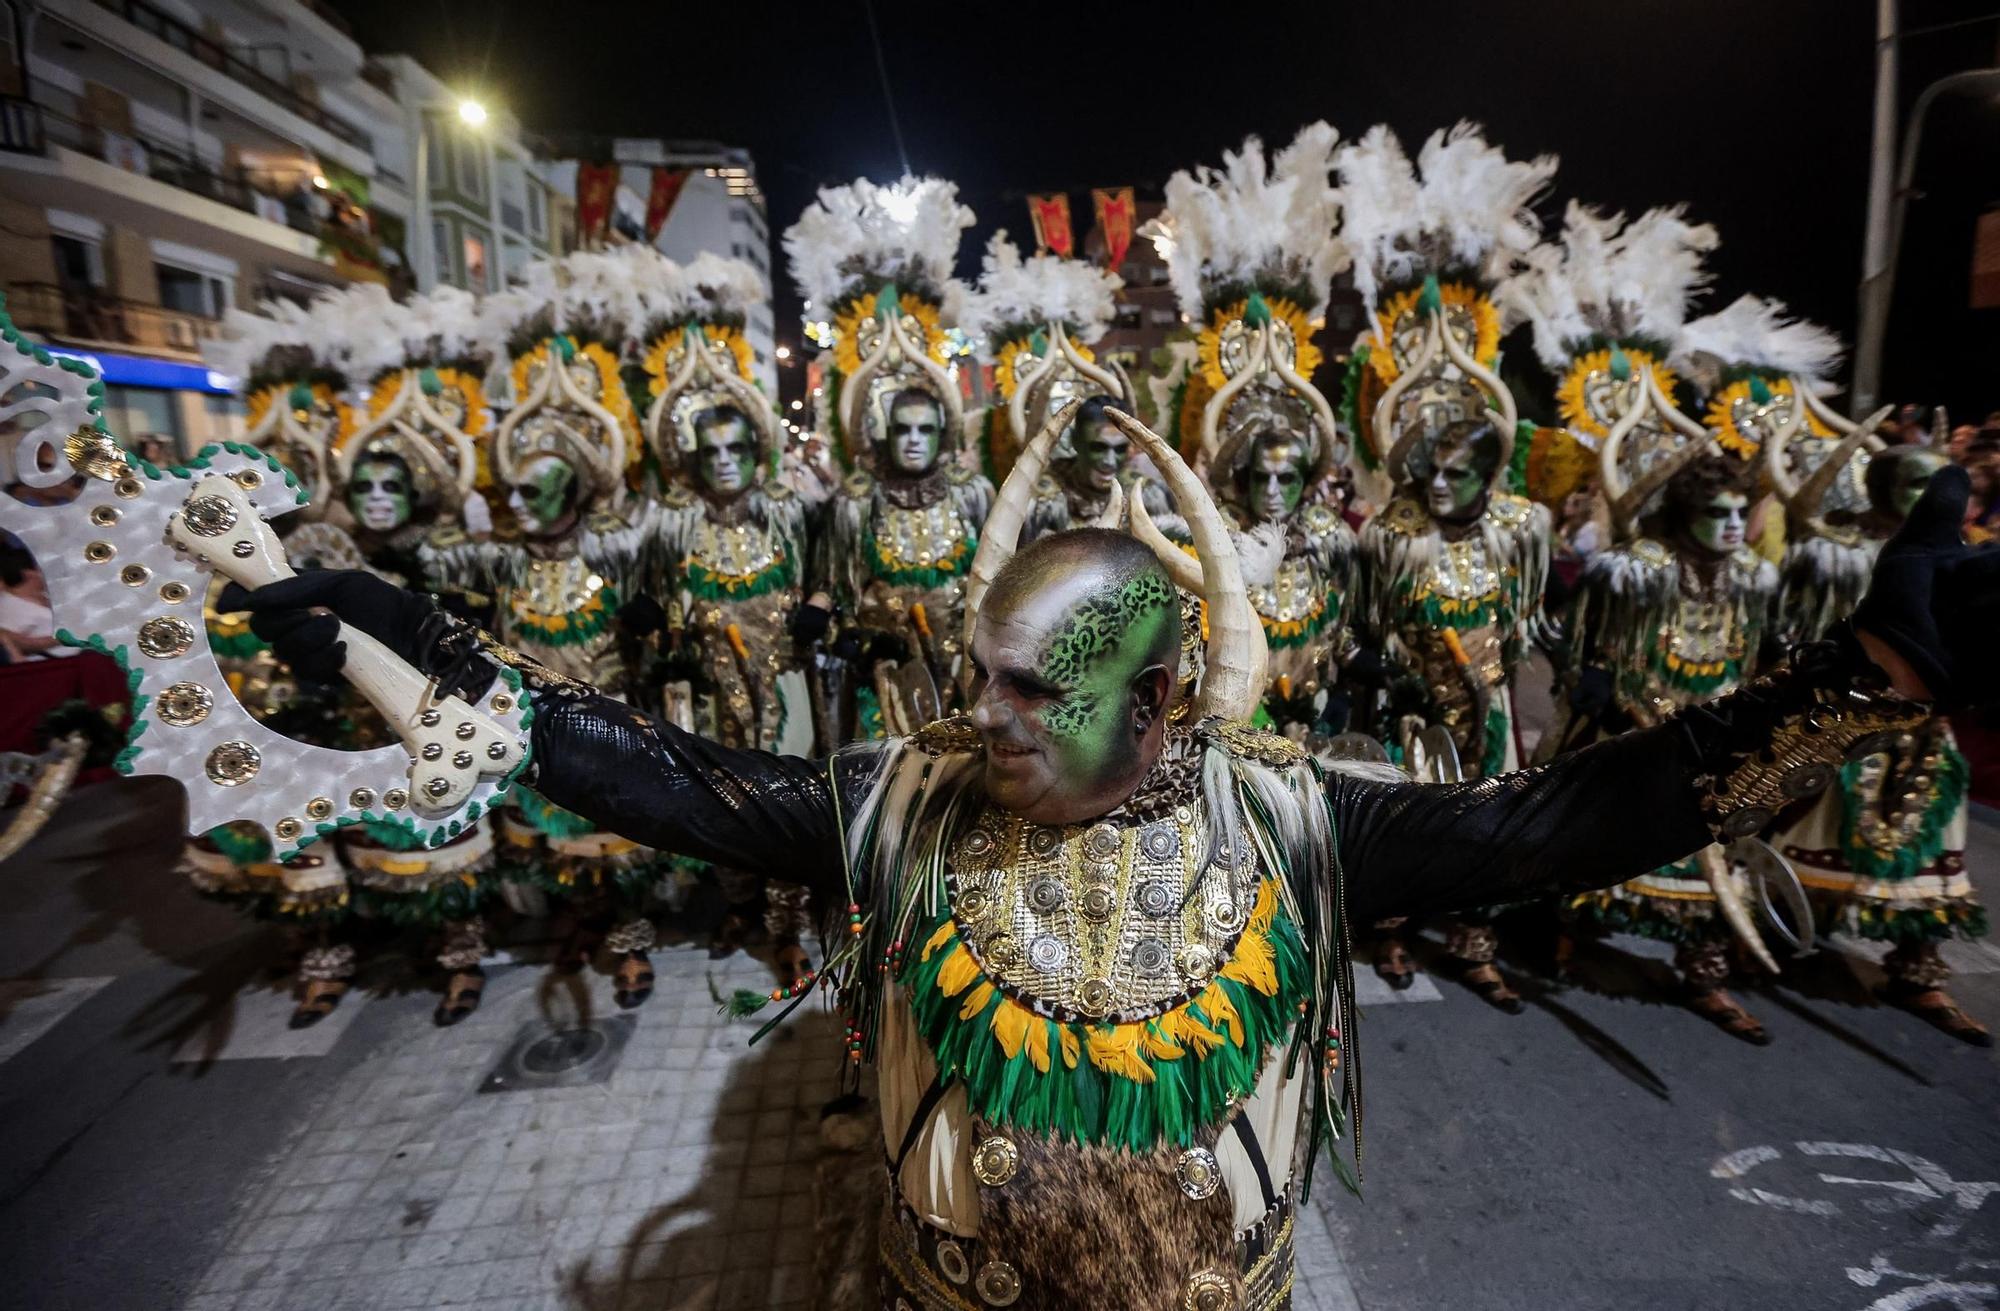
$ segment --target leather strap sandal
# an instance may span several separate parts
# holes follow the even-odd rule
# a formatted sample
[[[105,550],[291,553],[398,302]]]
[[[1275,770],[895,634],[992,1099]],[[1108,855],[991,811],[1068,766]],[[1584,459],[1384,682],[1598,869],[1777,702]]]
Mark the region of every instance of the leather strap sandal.
[[[313,1026],[333,1012],[348,990],[351,983],[345,979],[311,979],[304,982],[293,1013],[288,1022],[290,1029],[299,1030]]]
[[[1412,986],[1416,972],[1415,964],[1400,937],[1384,936],[1375,941],[1373,953],[1373,966],[1376,974],[1395,991],[1404,991]]]
[[[1694,994],[1687,1002],[1691,1010],[1714,1023],[1726,1033],[1750,1044],[1760,1046],[1769,1045],[1771,1038],[1761,1022],[1725,991],[1720,988]]]
[[[1468,965],[1461,980],[1486,1002],[1508,1014],[1519,1014],[1524,1008],[1523,999],[1507,982],[1491,961]]]
[[[434,1022],[440,1027],[449,1027],[458,1023],[478,1009],[482,996],[485,977],[481,969],[475,967],[469,970],[454,971],[449,977],[445,994],[434,1012]]]
[[[1892,988],[1885,990],[1886,999],[1892,1004],[1922,1019],[1944,1033],[1972,1045],[1990,1049],[1995,1043],[1990,1032],[1959,1007],[1943,988]]]
[[[652,996],[655,984],[655,974],[645,953],[631,952],[621,957],[614,970],[615,1000],[621,1009],[632,1009],[641,1005]]]

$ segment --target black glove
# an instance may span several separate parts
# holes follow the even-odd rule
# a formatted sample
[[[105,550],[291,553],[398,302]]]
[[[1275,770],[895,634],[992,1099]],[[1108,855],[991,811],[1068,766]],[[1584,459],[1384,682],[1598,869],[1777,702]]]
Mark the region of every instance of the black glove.
[[[866,659],[871,665],[888,661],[903,662],[911,656],[911,645],[902,637],[894,633],[882,632],[869,637],[866,647]]]
[[[652,597],[641,593],[622,606],[618,612],[617,618],[622,629],[634,638],[643,639],[661,630],[666,622],[666,613]]]
[[[793,638],[799,645],[810,645],[824,637],[832,624],[833,615],[830,610],[810,603],[801,603],[793,612],[790,622],[790,630]]]
[[[248,592],[232,582],[217,599],[218,611],[250,611],[252,631],[298,674],[323,681],[335,680],[345,661],[345,643],[336,640],[340,621],[372,636],[419,670],[428,670],[436,657],[442,614],[430,598],[401,588],[363,570],[311,570]],[[311,607],[323,607],[333,614],[310,614]]]
[[[1879,639],[1908,662],[1940,708],[1951,709],[1991,703],[1999,690],[1991,673],[2000,631],[2000,550],[1965,546],[1960,534],[1971,486],[1968,474],[1958,466],[1947,466],[1938,472],[1895,536],[1883,547],[1875,565],[1868,593],[1853,615],[1853,628]]]
[[[858,630],[850,628],[841,633],[832,644],[832,654],[844,662],[853,663],[859,662],[863,655],[863,645],[861,636]]]
[[[1569,691],[1568,702],[1571,708],[1580,715],[1593,716],[1601,714],[1612,702],[1614,691],[1614,682],[1609,670],[1587,666],[1580,671],[1576,682]]]

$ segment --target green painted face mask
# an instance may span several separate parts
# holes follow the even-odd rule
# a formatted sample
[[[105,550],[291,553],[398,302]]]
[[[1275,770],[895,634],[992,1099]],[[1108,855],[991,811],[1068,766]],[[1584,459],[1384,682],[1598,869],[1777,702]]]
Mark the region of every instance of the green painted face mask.
[[[711,494],[727,498],[742,493],[750,487],[754,479],[757,456],[757,445],[747,421],[733,414],[713,420],[699,427],[697,441],[697,475],[704,489]]]
[[[362,459],[355,467],[347,489],[347,504],[356,521],[364,528],[376,532],[389,532],[408,524],[413,514],[410,475],[399,460]]]
[[[561,527],[572,511],[576,478],[575,470],[567,462],[552,456],[542,456],[529,465],[512,489],[508,502],[522,531],[531,536],[546,536]]]

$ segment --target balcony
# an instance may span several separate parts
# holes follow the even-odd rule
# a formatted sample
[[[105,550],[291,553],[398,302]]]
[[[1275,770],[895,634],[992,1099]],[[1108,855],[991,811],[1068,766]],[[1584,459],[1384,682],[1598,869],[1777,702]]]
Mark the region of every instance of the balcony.
[[[268,75],[225,46],[221,45],[177,18],[141,0],[91,0],[98,7],[117,16],[147,34],[254,91],[365,154],[373,154],[373,141],[365,131],[330,113],[292,87]]]
[[[220,322],[195,315],[122,299],[91,289],[72,289],[44,283],[11,283],[7,289],[6,309],[23,330],[81,346],[133,348],[148,353],[198,358],[202,341],[220,335]]]

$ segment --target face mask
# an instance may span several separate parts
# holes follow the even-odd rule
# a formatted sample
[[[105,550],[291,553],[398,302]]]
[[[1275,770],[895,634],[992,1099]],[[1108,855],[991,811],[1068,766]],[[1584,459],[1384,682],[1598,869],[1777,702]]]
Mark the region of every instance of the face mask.
[[[698,475],[705,490],[719,496],[730,497],[747,490],[753,481],[756,456],[756,445],[747,424],[739,419],[731,418],[708,424],[700,429],[698,437]]]
[[[1893,511],[1898,519],[1906,518],[1929,485],[1932,478],[1948,461],[1934,451],[1902,456],[1892,488]]]
[[[1287,521],[1296,511],[1302,499],[1305,485],[1302,453],[1297,443],[1288,439],[1262,440],[1252,438],[1257,453],[1246,472],[1248,479],[1246,506],[1258,523],[1281,523]]]
[[[361,526],[375,532],[393,531],[409,522],[412,512],[408,475],[398,462],[364,460],[357,465],[348,487],[347,500],[350,511]]]
[[[1134,752],[1142,726],[1135,718],[1135,691],[1149,655],[1179,629],[1179,600],[1169,582],[1149,572],[1119,586],[1069,564],[1052,565],[1048,578],[1028,583],[980,615],[974,646],[981,675],[971,715],[986,748],[984,788],[998,805],[1040,823],[1068,823],[1102,814],[1120,803],[1143,771]],[[1162,710],[1172,671],[1170,664],[1158,677]]]
[[[1077,424],[1074,439],[1075,454],[1070,463],[1072,485],[1101,494],[1108,493],[1126,464],[1129,453],[1129,442],[1120,431],[1106,423]]]
[[[565,461],[551,457],[544,457],[530,466],[524,477],[512,487],[508,503],[523,533],[534,537],[547,536],[569,517],[575,472]]]
[[[1431,473],[1425,488],[1426,505],[1434,517],[1447,520],[1462,520],[1474,517],[1482,510],[1488,492],[1491,470],[1481,468],[1474,448],[1468,443],[1454,443],[1444,447],[1433,457]]]
[[[1724,492],[1718,494],[1697,511],[1690,526],[1690,536],[1704,550],[1716,555],[1731,554],[1744,545],[1747,529],[1748,499],[1739,493]]]
[[[888,425],[887,444],[892,465],[897,472],[908,475],[927,474],[936,464],[942,439],[942,414],[939,406],[927,398],[900,401],[892,408]]]

